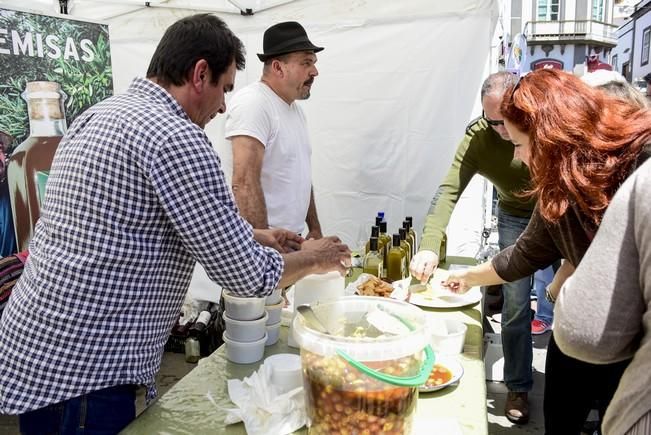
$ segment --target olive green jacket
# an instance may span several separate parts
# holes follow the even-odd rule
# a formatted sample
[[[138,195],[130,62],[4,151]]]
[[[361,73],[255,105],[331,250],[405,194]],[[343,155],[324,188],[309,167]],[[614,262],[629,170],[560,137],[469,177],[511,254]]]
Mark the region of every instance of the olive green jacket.
[[[457,149],[453,162],[447,175],[440,186],[432,201],[426,220],[419,249],[426,249],[438,253],[443,236],[455,206],[460,197],[474,175],[479,174],[487,178],[496,187],[500,208],[506,213],[519,217],[530,217],[535,205],[535,200],[520,199],[516,194],[530,187],[530,174],[525,164],[518,160],[513,159],[514,147],[512,143],[501,138],[487,123],[482,117],[469,123],[464,137]]]

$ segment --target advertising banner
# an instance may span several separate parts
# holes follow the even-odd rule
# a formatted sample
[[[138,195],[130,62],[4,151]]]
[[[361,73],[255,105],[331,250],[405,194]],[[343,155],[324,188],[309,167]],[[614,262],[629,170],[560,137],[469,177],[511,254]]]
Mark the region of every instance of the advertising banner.
[[[64,15],[54,16],[0,7],[0,142],[2,146],[0,150],[0,257],[26,249],[39,216],[49,170],[59,141],[74,118],[91,106],[113,94],[113,88],[108,25],[78,20]]]
[[[523,71],[526,60],[527,41],[525,35],[519,33],[514,36],[506,62],[506,71],[510,72],[520,77],[523,75]]]

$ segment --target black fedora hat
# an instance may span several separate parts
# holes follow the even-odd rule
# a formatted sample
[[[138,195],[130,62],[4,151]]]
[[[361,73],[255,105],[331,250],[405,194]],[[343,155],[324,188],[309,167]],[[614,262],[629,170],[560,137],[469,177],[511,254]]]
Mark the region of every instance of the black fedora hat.
[[[292,21],[275,24],[265,31],[263,39],[263,47],[264,53],[256,55],[263,62],[272,57],[298,51],[307,51],[320,52],[325,48],[316,46],[310,41],[304,28],[298,22]]]

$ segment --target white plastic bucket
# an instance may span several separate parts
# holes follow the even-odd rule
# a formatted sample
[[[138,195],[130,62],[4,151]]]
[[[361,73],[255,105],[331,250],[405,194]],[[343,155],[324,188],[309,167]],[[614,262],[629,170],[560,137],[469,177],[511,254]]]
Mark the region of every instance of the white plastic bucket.
[[[418,395],[417,384],[405,380],[422,379],[423,384],[429,374],[433,361],[428,358],[426,364],[423,350],[429,342],[424,311],[408,303],[386,298],[353,296],[312,304],[315,315],[332,335],[325,334],[312,329],[302,315],[297,315],[293,322],[295,338],[299,344],[304,376],[309,432],[320,433],[410,433]],[[375,323],[368,323],[371,315],[380,311],[404,327],[394,334],[379,330]],[[379,379],[385,377],[405,381],[405,386]]]

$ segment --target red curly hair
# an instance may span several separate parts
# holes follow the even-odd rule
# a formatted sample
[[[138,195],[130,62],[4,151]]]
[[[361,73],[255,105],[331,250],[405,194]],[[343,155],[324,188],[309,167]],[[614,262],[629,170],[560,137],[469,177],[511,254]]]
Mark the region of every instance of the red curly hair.
[[[635,168],[636,161],[651,137],[651,112],[620,99],[608,95],[601,90],[590,87],[572,74],[557,70],[541,69],[524,76],[517,84],[506,91],[501,106],[502,116],[530,137],[530,151],[529,166],[532,178],[532,189],[525,194],[537,196],[540,213],[547,221],[556,222],[575,203],[594,225],[598,226],[605,211],[617,189]]]

